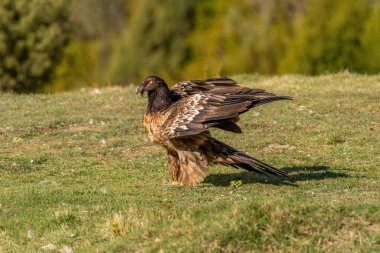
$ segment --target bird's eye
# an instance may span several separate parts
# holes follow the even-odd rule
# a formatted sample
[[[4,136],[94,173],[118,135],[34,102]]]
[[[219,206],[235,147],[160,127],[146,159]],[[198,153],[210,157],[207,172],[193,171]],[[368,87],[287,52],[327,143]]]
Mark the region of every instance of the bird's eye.
[[[153,80],[149,80],[148,83],[148,85],[152,85],[153,84]]]

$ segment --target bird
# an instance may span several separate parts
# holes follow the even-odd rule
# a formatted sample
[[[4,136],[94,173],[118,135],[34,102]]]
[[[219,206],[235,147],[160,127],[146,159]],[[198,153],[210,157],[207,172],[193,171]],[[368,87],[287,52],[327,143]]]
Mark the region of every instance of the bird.
[[[292,100],[291,96],[279,96],[261,89],[253,89],[238,85],[236,81],[226,77],[184,81],[174,84],[171,89],[163,79],[155,75],[151,75],[146,77],[136,89],[136,93],[142,96],[147,92],[148,102],[143,119],[143,124],[150,140],[166,149],[171,179],[173,184],[185,186],[195,186],[201,183],[209,173],[209,164],[220,164],[261,174],[288,177],[287,172],[271,166],[212,137],[210,128],[217,128],[222,130],[240,134],[243,130],[238,126],[239,115],[261,105],[282,100]]]

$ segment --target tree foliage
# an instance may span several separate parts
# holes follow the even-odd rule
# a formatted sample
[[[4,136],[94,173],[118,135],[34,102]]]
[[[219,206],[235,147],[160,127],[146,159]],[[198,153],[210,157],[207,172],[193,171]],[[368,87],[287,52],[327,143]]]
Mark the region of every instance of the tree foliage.
[[[286,49],[286,43],[291,34],[293,21],[305,2],[304,0],[292,1],[282,1],[270,0],[266,1],[254,0],[241,0],[239,5],[234,1],[213,1],[200,2],[197,7],[196,16],[196,26],[191,36],[191,44],[194,55],[193,59],[187,66],[185,75],[190,75],[193,73],[202,73],[203,77],[214,75],[228,75],[234,73],[250,72],[269,73],[275,73],[278,69],[278,65]]]
[[[363,53],[363,50],[360,39],[367,16],[369,12],[369,5],[367,1],[361,0],[320,0],[310,2],[305,11],[304,18],[296,28],[295,36],[288,48],[288,59],[282,67],[284,72],[292,72],[312,74],[318,74],[327,71],[334,72],[346,69],[353,71],[361,71],[361,65],[360,59]]]
[[[380,67],[380,0],[222,0],[192,1],[170,0],[151,1],[147,0],[85,0],[81,1],[67,0],[0,0],[0,90],[33,91],[43,88],[49,91],[63,90],[88,85],[99,85],[111,83],[124,84],[139,82],[146,75],[157,74],[171,81],[193,78],[204,78],[214,76],[224,76],[240,73],[256,73],[265,74],[298,73],[315,75],[326,72],[345,70],[364,73],[379,73]],[[64,50],[69,36],[72,40]]]
[[[159,74],[165,77],[169,77],[178,76],[181,72],[181,68],[189,61],[190,53],[190,47],[188,43],[187,38],[193,27],[193,23],[194,1],[188,1],[169,0],[159,1],[141,0],[141,1],[130,2],[132,5],[128,21],[128,28],[121,38],[115,45],[115,50],[111,65],[110,73],[113,81],[119,82],[136,81],[151,73]]]
[[[258,0],[220,1],[216,0],[187,2],[187,1],[163,0],[158,2],[148,1],[136,1],[130,8],[131,14],[127,29],[117,44],[108,78],[118,82],[136,82],[149,73],[160,74],[171,79],[203,78],[213,76],[252,72],[264,74],[289,73],[316,74],[345,70],[374,73],[380,71],[380,48],[376,45],[380,44],[379,37],[379,1],[357,0],[277,0],[262,1]]]
[[[98,86],[102,84],[111,82],[108,76],[110,57],[113,53],[114,49],[114,41],[120,40],[122,32],[127,29],[127,20],[126,16],[128,9],[128,1],[124,0],[114,0],[110,1],[98,0],[83,0],[79,1],[71,0],[67,0],[70,15],[71,35],[73,38],[68,46],[65,50],[60,64],[55,70],[53,74],[53,81],[48,84],[44,87],[44,91],[61,91],[84,86]]]
[[[376,73],[380,72],[380,46],[379,48],[380,42],[380,2],[371,9],[367,19],[364,22],[363,28],[363,32],[361,33],[360,42],[362,49],[362,53],[360,56],[360,64],[361,68],[359,69],[361,72]]]
[[[64,47],[68,40],[67,31],[69,29],[68,20],[68,14],[63,0],[0,0],[0,88],[4,91],[29,92],[37,90],[47,82],[51,76],[53,70],[59,62]]]

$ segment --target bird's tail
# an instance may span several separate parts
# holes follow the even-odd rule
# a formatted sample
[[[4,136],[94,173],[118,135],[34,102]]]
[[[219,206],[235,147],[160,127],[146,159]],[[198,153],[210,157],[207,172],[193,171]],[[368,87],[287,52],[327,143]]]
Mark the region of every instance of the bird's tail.
[[[208,141],[209,142],[207,146],[205,151],[210,161],[216,163],[231,166],[237,168],[243,168],[243,169],[261,174],[271,174],[277,176],[288,177],[287,172],[277,169],[246,154],[233,148],[230,146],[215,139],[210,137]]]
[[[292,100],[292,98],[288,96],[278,96],[275,95],[271,96],[260,98],[256,100],[254,100],[249,108],[250,109],[251,109],[258,106],[273,102],[277,101],[288,100]]]
[[[292,97],[288,96],[279,96],[273,93],[271,93],[261,89],[252,89],[245,87],[242,91],[237,94],[237,96],[247,97],[252,103],[249,107],[249,109],[265,104],[277,101],[286,100],[292,100]]]

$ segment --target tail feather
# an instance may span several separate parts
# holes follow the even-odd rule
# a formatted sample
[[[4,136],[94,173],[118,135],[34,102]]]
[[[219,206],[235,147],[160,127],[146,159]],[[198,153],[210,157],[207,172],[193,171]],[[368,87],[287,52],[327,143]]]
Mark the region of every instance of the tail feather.
[[[269,165],[252,157],[251,157],[244,153],[240,152],[237,152],[231,155],[232,159],[236,161],[236,165],[240,167],[249,171],[252,171],[257,172],[261,174],[265,174],[268,173],[277,176],[281,176],[288,177],[288,176],[287,172],[280,170]]]
[[[231,166],[236,168],[237,167],[250,171],[266,175],[270,174],[283,177],[288,177],[287,171],[282,171],[252,157],[246,154],[235,149],[230,146],[215,139],[210,137],[209,141],[209,145],[205,146],[207,155],[211,162],[218,163]]]
[[[257,100],[252,102],[252,103],[249,107],[249,109],[251,109],[258,106],[273,102],[277,101],[286,100],[292,100],[292,97],[286,96],[269,96],[271,97],[267,97],[261,98]]]
[[[223,106],[215,110],[215,116],[211,116],[202,123],[209,127],[215,127],[224,130],[237,133],[241,133],[242,132],[239,126],[233,122],[228,122],[232,119],[236,118],[240,114],[244,113],[256,107],[269,103],[277,101],[288,100],[292,100],[292,98],[288,96],[277,96],[273,94],[265,92],[260,92],[260,97],[249,94],[237,95],[227,98],[224,102]]]

